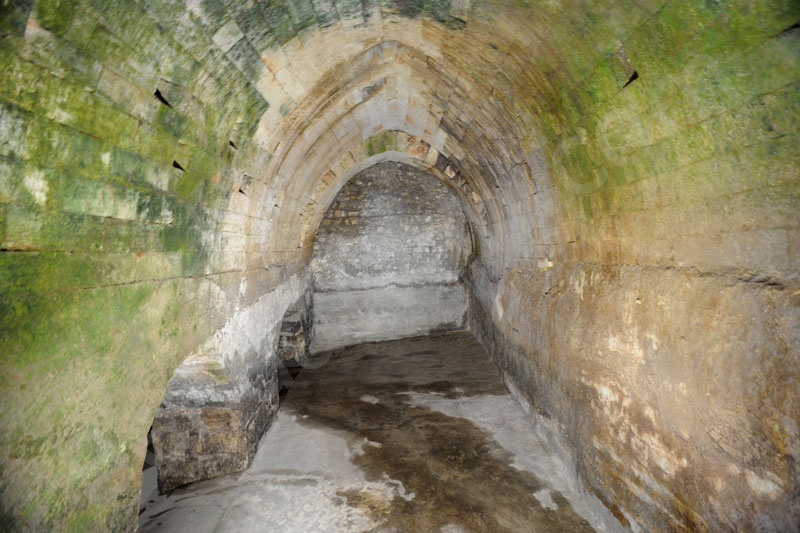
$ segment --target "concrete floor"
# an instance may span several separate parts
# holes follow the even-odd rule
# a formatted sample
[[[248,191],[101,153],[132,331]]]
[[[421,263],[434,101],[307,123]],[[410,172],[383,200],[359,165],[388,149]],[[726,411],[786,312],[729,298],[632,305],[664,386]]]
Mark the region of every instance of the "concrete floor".
[[[561,466],[536,435],[530,419],[502,383],[495,367],[468,333],[451,334],[361,345],[319,357],[315,369],[302,369],[287,389],[276,421],[264,437],[251,467],[246,472],[195,483],[160,496],[153,492],[152,469],[146,475],[139,531],[199,532],[228,531],[319,532],[373,531],[377,532],[554,531],[580,532],[604,529],[598,521],[591,525],[592,515],[586,502],[569,489]]]

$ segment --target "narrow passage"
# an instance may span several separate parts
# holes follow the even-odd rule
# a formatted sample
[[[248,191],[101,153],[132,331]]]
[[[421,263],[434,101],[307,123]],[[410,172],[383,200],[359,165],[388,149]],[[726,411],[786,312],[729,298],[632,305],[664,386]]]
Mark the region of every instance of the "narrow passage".
[[[188,485],[164,495],[144,497],[139,531],[154,531],[395,532],[571,532],[592,531],[577,495],[569,491],[556,460],[548,454],[522,408],[504,386],[497,371],[480,346],[468,333],[454,333],[403,340],[365,344],[318,356],[314,369],[305,368],[288,380],[277,419],[263,439],[251,468],[244,472]]]

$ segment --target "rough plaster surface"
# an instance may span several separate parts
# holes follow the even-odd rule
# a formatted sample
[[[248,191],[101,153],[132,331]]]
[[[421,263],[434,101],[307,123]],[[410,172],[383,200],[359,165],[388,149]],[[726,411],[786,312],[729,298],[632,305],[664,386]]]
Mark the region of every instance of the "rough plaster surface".
[[[312,351],[320,351],[361,342],[414,336],[434,330],[458,329],[464,326],[467,306],[466,292],[460,278],[471,251],[466,222],[457,197],[435,177],[407,165],[395,163],[380,163],[354,176],[339,192],[322,220],[314,245],[312,264],[314,280],[314,330]]]

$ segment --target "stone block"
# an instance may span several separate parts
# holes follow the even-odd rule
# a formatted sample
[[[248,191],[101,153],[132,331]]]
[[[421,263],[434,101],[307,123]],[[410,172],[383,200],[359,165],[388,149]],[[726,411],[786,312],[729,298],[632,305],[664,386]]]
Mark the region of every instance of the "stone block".
[[[791,228],[787,230],[789,246],[789,250],[790,270],[794,272],[800,271],[800,229],[796,228]]]
[[[220,407],[208,408],[163,410],[156,416],[151,434],[156,455],[156,466],[158,474],[158,489],[163,493],[190,482],[214,477],[221,474],[244,470],[249,464],[248,443],[242,430],[241,411]]]
[[[222,366],[217,358],[200,355],[192,357],[181,365],[171,380],[162,405],[154,419],[151,433],[158,475],[158,488],[162,493],[191,482],[240,471],[248,467],[255,454],[258,443],[274,417],[278,404],[277,366],[275,357],[269,363],[255,364],[249,368],[246,375],[234,373]]]
[[[113,71],[106,68],[101,72],[97,87],[98,92],[113,102],[120,108],[134,117],[150,122],[154,120],[160,104],[151,94],[147,94],[144,89],[133,84]]]
[[[312,293],[310,286],[304,296],[288,309],[282,320],[280,330],[280,336],[277,349],[279,358],[283,365],[288,367],[295,366],[302,366],[308,355],[313,333],[312,298]]]

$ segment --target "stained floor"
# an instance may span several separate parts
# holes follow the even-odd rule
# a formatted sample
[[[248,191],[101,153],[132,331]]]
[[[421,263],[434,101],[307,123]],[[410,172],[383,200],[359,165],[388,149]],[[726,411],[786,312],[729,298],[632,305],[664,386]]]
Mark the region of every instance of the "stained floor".
[[[595,531],[585,517],[591,517],[580,498],[569,490],[558,463],[535,434],[530,419],[502,383],[497,370],[474,339],[467,332],[366,344],[319,356],[312,368],[304,368],[292,379],[287,373],[278,417],[262,441],[251,468],[244,472],[188,485],[164,495],[144,497],[139,531],[198,532],[228,531],[327,532],[572,532]]]

